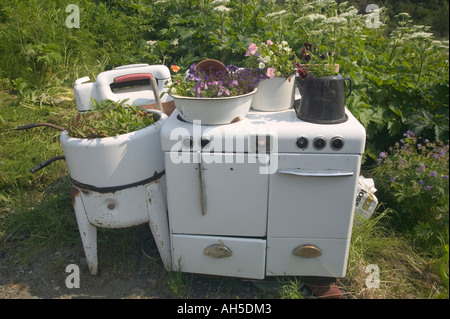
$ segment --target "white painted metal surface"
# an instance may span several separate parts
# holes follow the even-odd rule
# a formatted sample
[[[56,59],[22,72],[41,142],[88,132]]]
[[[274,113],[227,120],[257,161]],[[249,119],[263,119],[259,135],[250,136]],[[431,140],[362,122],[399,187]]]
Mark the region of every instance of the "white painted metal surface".
[[[287,78],[283,77],[275,77],[271,79],[266,79],[260,82],[258,86],[258,92],[253,97],[251,105],[252,109],[260,111],[266,111],[270,112],[286,110],[294,106],[295,98],[295,74],[294,74]]]
[[[163,113],[156,110],[148,110],[162,116],[157,123],[141,130],[115,137],[111,137],[92,139],[88,139],[72,138],[68,136],[67,131],[63,131],[60,137],[61,144],[65,155],[69,172],[72,178],[78,182],[97,187],[109,187],[126,185],[141,181],[151,177],[156,173],[164,171],[164,157],[161,149],[160,134],[161,126],[169,118]]]
[[[365,130],[347,109],[348,120],[344,123],[329,125],[320,125],[306,122],[297,118],[293,109],[276,112],[250,111],[242,121],[226,125],[206,126],[183,122],[174,112],[161,130],[162,145],[165,155],[169,220],[172,243],[172,261],[174,265],[181,259],[181,271],[230,276],[257,278],[287,275],[341,277],[345,276],[354,210],[355,193],[365,141]],[[245,250],[252,260],[258,260],[258,268],[251,260],[236,258],[217,258],[212,261],[202,252],[204,248],[220,239],[225,242],[224,238],[233,242],[233,251]],[[257,245],[247,248],[247,241],[257,241]],[[236,269],[246,269],[241,273],[237,274]]]
[[[118,91],[114,91],[111,86],[116,78],[127,75],[151,74],[157,79],[158,89],[160,93],[167,91],[165,84],[166,81],[170,81],[170,71],[166,66],[162,65],[134,64],[116,67],[115,69],[102,72],[97,75],[96,82],[90,82],[90,77],[83,77],[75,81],[74,90],[78,111],[82,112],[90,110],[93,107],[91,97],[98,102],[105,99],[117,101],[128,99],[127,103],[131,104],[140,105],[155,104],[155,97],[150,85],[141,85],[138,87],[134,86],[129,88],[122,89]],[[173,99],[166,94],[161,99],[163,103]]]
[[[114,137],[91,139],[70,138],[65,130],[61,135],[61,141],[70,175],[73,183],[71,194],[78,225],[83,244],[90,273],[95,275],[98,271],[97,246],[97,227],[106,228],[124,228],[148,222],[166,269],[171,269],[170,242],[166,202],[164,167],[164,155],[161,149],[160,131],[162,124],[169,118],[158,110],[148,110],[161,116],[158,122],[148,127],[135,132]]]
[[[180,270],[185,272],[214,275],[237,277],[257,279],[263,279],[265,275],[266,242],[264,239],[208,236],[184,235],[172,234],[173,259],[172,262],[175,270]],[[213,245],[224,245],[232,254],[228,257],[215,257],[212,255],[205,254],[205,250]]]
[[[240,121],[245,118],[250,108],[252,98],[257,91],[256,89],[249,93],[238,96],[226,97],[228,96],[213,98],[187,97],[172,95],[179,114],[186,121],[192,123],[195,121],[201,121],[201,125],[217,125],[233,123]]]

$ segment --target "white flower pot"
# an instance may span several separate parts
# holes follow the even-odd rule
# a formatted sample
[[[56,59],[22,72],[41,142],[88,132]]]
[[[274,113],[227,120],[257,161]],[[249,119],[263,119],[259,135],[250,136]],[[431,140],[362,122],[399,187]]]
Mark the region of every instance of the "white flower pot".
[[[251,105],[252,109],[260,111],[279,111],[286,110],[294,106],[295,98],[295,73],[288,77],[275,77],[271,79],[266,79],[260,82],[258,86],[258,92],[253,97]]]
[[[252,98],[257,91],[257,88],[253,91],[244,95],[228,97],[208,98],[187,97],[174,95],[172,96],[179,114],[182,119],[190,123],[194,123],[194,120],[202,121],[198,124],[207,125],[215,125],[228,124],[240,121],[245,118],[250,108]]]
[[[161,149],[160,134],[161,125],[169,118],[163,113],[156,110],[148,110],[148,111],[160,114],[160,119],[154,124],[143,129],[114,137],[87,139],[69,137],[67,131],[63,131],[60,137],[60,141],[63,149],[67,165],[71,178],[77,182],[98,188],[113,187],[128,185],[145,180],[164,170],[164,157]]]

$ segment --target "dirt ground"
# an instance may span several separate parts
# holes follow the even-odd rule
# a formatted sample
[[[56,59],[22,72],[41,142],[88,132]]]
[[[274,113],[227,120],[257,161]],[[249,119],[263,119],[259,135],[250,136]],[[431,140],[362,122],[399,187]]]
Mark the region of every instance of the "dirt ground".
[[[99,274],[94,276],[89,274],[86,261],[82,247],[68,247],[62,251],[40,252],[31,256],[22,257],[17,245],[11,244],[0,246],[0,299],[72,299],[76,298],[87,299],[117,299],[128,298],[145,299],[202,298],[266,298],[270,297],[264,287],[272,287],[275,282],[267,281],[256,283],[252,281],[233,278],[211,277],[188,274],[182,274],[170,273],[165,270],[149,228],[144,225],[137,228],[138,243],[128,256],[117,256],[108,246],[109,251],[99,249],[98,255],[99,263]],[[75,271],[71,270],[66,271],[67,265],[76,265],[79,269],[79,288],[73,287]]]

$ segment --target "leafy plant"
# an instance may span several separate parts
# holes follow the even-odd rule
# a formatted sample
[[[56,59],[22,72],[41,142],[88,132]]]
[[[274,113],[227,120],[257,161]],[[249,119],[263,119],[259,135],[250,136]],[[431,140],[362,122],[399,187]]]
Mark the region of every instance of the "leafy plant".
[[[336,75],[338,72],[335,65],[335,60],[331,51],[321,52],[316,45],[313,48],[313,44],[305,42],[302,51],[302,58],[301,63],[297,62],[295,64],[298,74],[301,79],[304,79],[308,77],[319,77]]]
[[[109,100],[103,100],[98,103],[93,99],[94,110],[84,113],[80,113],[74,116],[68,125],[67,129],[69,137],[82,138],[99,138],[115,136],[132,132],[142,129],[153,124],[159,119],[157,114],[153,113],[149,113],[144,110],[137,107],[125,104],[126,100],[117,102]]]
[[[242,95],[254,91],[262,77],[257,70],[249,68],[239,68],[233,65],[228,65],[224,71],[218,70],[211,72],[207,72],[196,69],[196,65],[194,62],[190,67],[186,76],[183,74],[178,74],[172,78],[172,82],[169,86],[169,90],[170,94],[191,97],[198,97],[215,98]],[[171,66],[172,71],[179,71],[179,66]]]
[[[438,225],[442,228],[448,227],[449,201],[449,157],[448,150],[450,145],[441,142],[433,143],[426,139],[418,138],[412,131],[407,131],[402,139],[391,148],[389,153],[383,152],[379,154],[378,164],[374,171],[377,187],[389,204],[401,214],[401,221],[410,220],[415,227],[419,223],[428,223]]]

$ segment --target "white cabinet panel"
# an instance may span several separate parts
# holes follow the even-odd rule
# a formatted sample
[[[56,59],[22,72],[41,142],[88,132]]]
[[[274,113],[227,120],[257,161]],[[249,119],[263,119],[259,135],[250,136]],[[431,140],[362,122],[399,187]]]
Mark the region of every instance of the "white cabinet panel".
[[[215,275],[236,277],[258,279],[263,279],[265,274],[265,266],[266,240],[260,239],[255,239],[228,237],[185,235],[172,235],[172,246],[173,252],[172,264],[176,271],[180,267],[183,272],[197,273]]]
[[[266,276],[281,276],[285,275],[302,276],[345,277],[350,239],[345,240],[310,238],[268,238],[267,243],[267,265]],[[320,252],[320,256],[307,258],[293,254],[294,250],[302,248],[303,247],[311,247],[315,248]]]
[[[355,194],[360,165],[360,155],[320,155],[304,154],[300,155],[292,154],[280,154],[278,158],[278,168],[277,173],[270,175],[269,181],[268,220],[268,237],[308,237],[331,238],[341,238],[345,239],[350,237],[355,203]]]
[[[167,183],[167,194],[171,233],[247,236],[254,236],[261,237],[266,235],[268,180],[268,174],[259,174],[259,169],[267,164],[261,162],[257,154],[240,154],[238,159],[235,154],[202,154],[202,162],[195,158],[198,154],[191,154],[190,160],[175,152],[168,152],[165,159]]]

